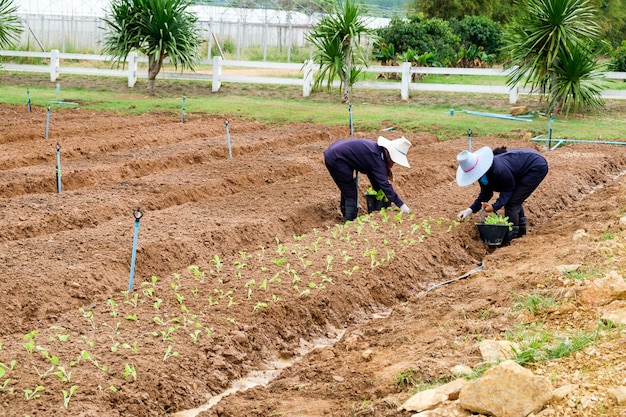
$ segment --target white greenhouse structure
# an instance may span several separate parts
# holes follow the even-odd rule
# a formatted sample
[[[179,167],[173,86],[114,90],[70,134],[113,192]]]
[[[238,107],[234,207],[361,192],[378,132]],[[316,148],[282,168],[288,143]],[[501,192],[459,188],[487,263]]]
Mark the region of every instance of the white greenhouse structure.
[[[265,51],[268,47],[290,50],[294,48],[309,48],[304,36],[320,18],[321,14],[267,8],[255,9],[196,5],[190,8],[196,15],[208,47],[207,55],[210,59],[212,45],[230,42],[236,46],[237,60],[246,48],[252,46],[260,47]],[[88,52],[99,53],[101,43],[105,34],[102,19],[110,8],[110,0],[14,0],[14,4],[18,7],[18,16],[24,21],[24,29],[18,46],[32,50],[48,51],[52,49],[58,49],[62,52]],[[389,24],[389,19],[373,17],[366,19],[371,28],[383,27]]]

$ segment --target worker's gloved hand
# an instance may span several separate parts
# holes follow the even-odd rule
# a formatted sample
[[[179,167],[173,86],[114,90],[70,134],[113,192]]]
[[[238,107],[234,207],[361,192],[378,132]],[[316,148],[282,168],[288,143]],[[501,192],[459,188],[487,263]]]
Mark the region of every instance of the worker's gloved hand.
[[[457,216],[459,220],[464,220],[470,216],[473,212],[471,208],[466,208],[468,209],[463,210],[460,212],[459,212],[458,216]]]
[[[406,204],[402,204],[401,208],[400,206],[400,210],[402,213],[406,213],[406,214],[410,213],[410,209]]]

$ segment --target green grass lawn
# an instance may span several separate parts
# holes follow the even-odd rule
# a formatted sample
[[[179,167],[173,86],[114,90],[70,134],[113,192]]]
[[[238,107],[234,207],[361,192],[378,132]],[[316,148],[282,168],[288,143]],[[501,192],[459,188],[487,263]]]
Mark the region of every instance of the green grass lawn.
[[[537,97],[522,96],[515,106],[526,105],[534,112],[531,123],[465,114],[463,110],[485,113],[508,114],[512,106],[505,95],[470,94],[429,92],[413,92],[408,101],[401,100],[399,90],[352,89],[352,107],[341,103],[338,90],[314,92],[309,98],[303,98],[300,87],[224,83],[220,91],[213,93],[209,82],[156,79],[156,95],[151,96],[146,93],[146,80],[140,80],[134,88],[128,88],[124,78],[63,75],[57,82],[60,86],[60,95],[56,91],[56,83],[50,82],[47,74],[37,74],[0,71],[1,103],[26,106],[28,90],[33,106],[51,106],[52,111],[61,106],[50,102],[58,101],[79,102],[81,108],[135,114],[157,110],[180,114],[184,95],[186,113],[202,112],[256,120],[271,124],[283,124],[301,122],[348,126],[351,112],[354,131],[366,131],[393,128],[409,132],[430,132],[443,140],[465,136],[470,128],[474,136],[489,135],[519,138],[526,134],[533,137],[546,134],[548,127],[548,118],[542,114],[544,103]],[[553,138],[584,140],[626,140],[626,101],[612,100],[600,111],[582,114],[554,115],[552,127]],[[454,116],[449,112],[455,108]]]

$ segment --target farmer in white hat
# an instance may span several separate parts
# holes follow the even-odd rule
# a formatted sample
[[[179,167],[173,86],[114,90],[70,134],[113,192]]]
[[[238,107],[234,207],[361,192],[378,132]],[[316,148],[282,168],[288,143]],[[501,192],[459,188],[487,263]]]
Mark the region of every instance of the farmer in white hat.
[[[493,150],[488,147],[482,147],[475,152],[463,151],[457,155],[458,166],[456,176],[456,180],[459,186],[467,186],[478,181],[480,186],[480,193],[472,205],[458,214],[458,218],[462,220],[483,208],[487,212],[496,212],[504,206],[504,214],[513,224],[512,229],[504,239],[503,244],[509,243],[511,239],[525,235],[527,226],[527,219],[524,212],[523,204],[548,174],[548,165],[546,160],[539,152],[529,149],[515,149],[507,150],[505,146]],[[499,192],[499,196],[493,203],[489,203],[493,196],[494,191]]]
[[[324,152],[324,159],[327,169],[341,192],[341,209],[343,221],[354,220],[358,215],[358,191],[354,173],[356,171],[367,175],[373,190],[382,190],[387,198],[399,207],[403,213],[409,213],[410,209],[395,192],[391,184],[393,178],[392,167],[396,164],[409,168],[407,157],[407,152],[411,144],[405,137],[393,140],[389,140],[380,136],[377,142],[369,139],[357,138],[351,138],[339,140],[331,144]]]

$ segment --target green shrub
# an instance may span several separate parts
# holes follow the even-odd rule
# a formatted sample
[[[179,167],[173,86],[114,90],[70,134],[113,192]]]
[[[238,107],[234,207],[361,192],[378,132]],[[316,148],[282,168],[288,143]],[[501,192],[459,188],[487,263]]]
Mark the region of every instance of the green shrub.
[[[612,58],[610,64],[610,70],[618,72],[626,72],[626,40],[623,40],[621,46],[617,48],[610,53]]]
[[[465,49],[470,49],[473,44],[476,48],[481,49],[487,54],[499,55],[500,49],[503,45],[503,30],[500,24],[492,20],[486,16],[466,16],[461,20],[451,20],[449,23],[452,30],[460,38],[462,45]]]
[[[426,19],[420,15],[414,15],[407,19],[393,18],[388,26],[378,29],[377,33],[381,39],[376,46],[377,51],[384,55],[381,51],[383,47],[389,48],[392,46],[398,56],[411,49],[418,56],[431,52],[435,58],[433,62],[443,66],[453,66],[457,58],[457,53],[461,44],[460,39],[451,29],[447,21],[438,18]]]

